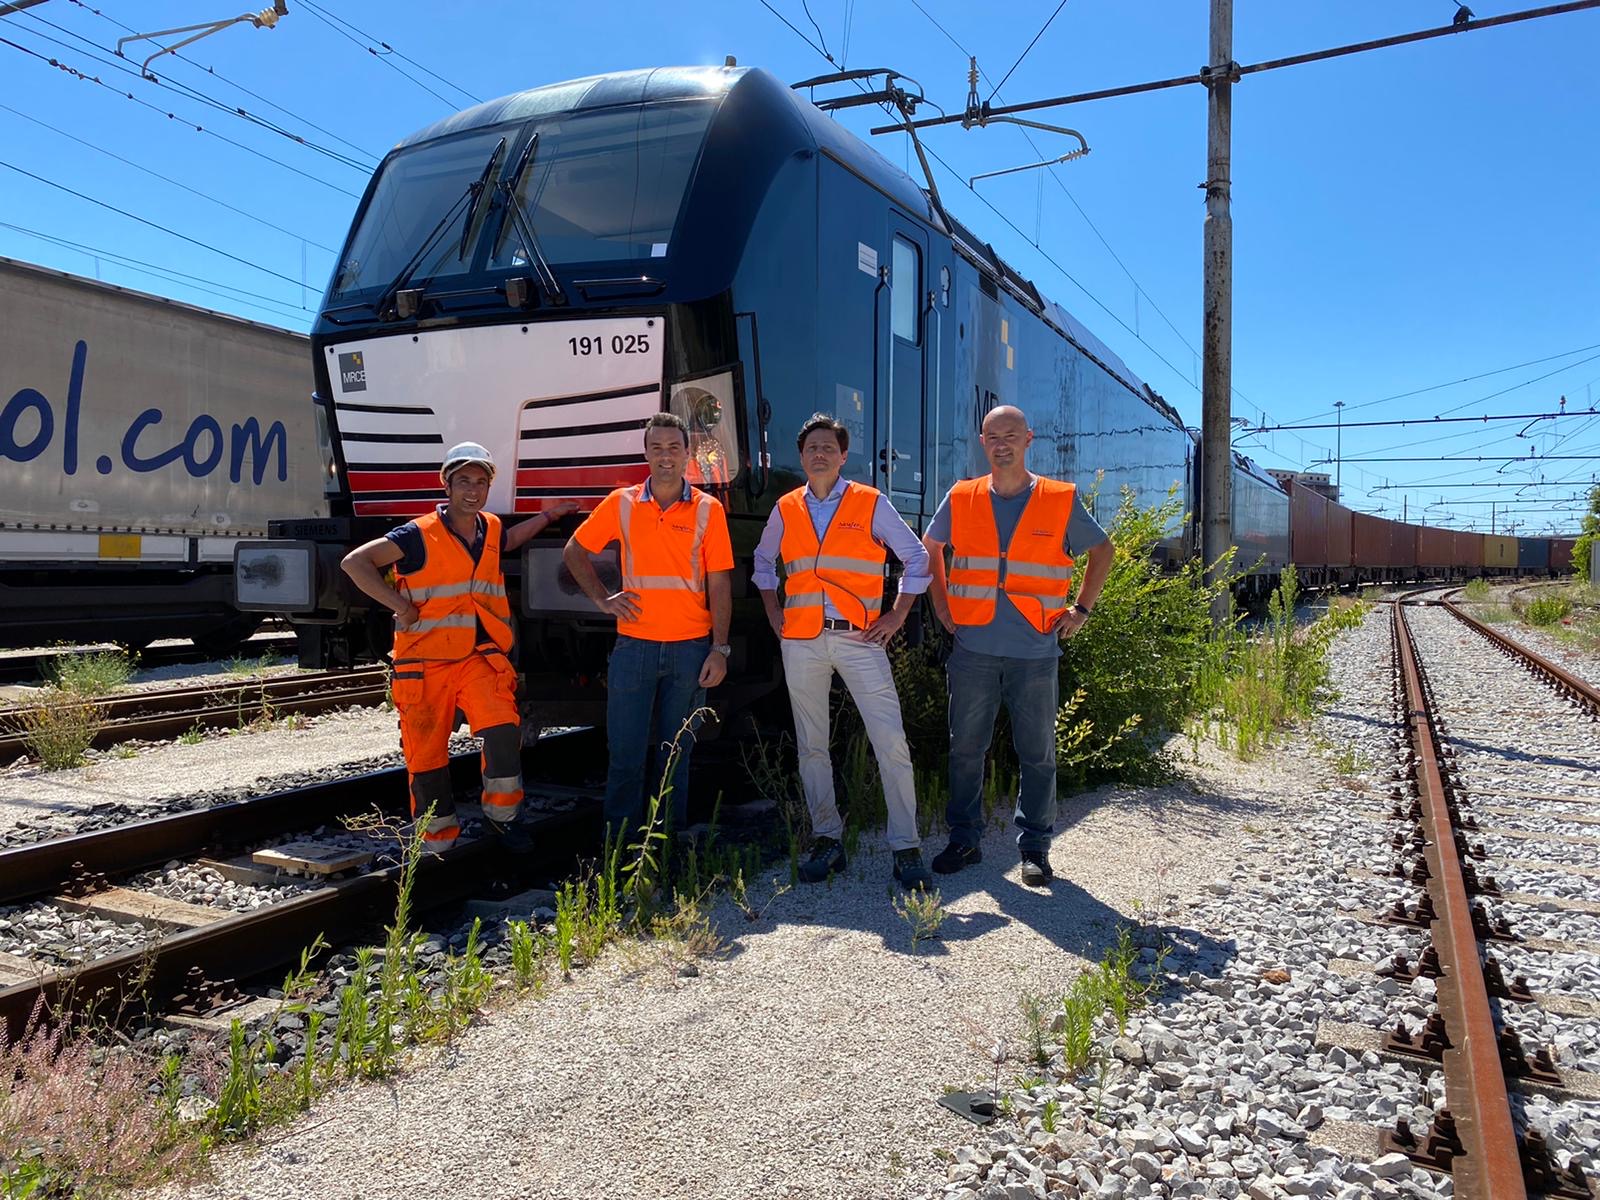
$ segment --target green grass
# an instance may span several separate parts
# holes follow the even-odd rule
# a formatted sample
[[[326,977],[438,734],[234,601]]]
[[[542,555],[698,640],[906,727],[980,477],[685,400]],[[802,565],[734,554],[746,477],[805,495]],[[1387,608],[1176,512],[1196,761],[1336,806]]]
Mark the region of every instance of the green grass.
[[[236,656],[228,660],[224,668],[226,674],[233,677],[246,677],[259,675],[276,665],[276,657],[269,653],[255,658]]]
[[[1546,626],[1555,624],[1571,616],[1574,608],[1571,598],[1563,594],[1545,592],[1534,597],[1526,606],[1523,616],[1528,624],[1536,626]]]
[[[63,654],[54,660],[46,672],[47,680],[61,691],[82,697],[95,697],[107,695],[127,683],[137,665],[137,656],[121,651],[105,651],[85,654]]]

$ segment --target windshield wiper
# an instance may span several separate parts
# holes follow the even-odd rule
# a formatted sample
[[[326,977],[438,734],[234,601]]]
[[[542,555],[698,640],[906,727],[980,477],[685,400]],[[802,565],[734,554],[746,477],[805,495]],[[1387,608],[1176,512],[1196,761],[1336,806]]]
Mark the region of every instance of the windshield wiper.
[[[548,302],[554,305],[567,304],[567,299],[542,251],[536,232],[516,197],[516,191],[524,174],[534,159],[540,135],[536,131],[530,138],[509,180],[501,180],[498,186],[502,194],[509,215],[526,255],[535,266],[535,273]]]
[[[502,137],[487,160],[478,178],[467,186],[380,295],[373,308],[381,319],[397,319],[401,314],[391,308],[401,290],[406,287],[415,271],[441,237],[454,222],[464,205],[467,218],[457,256],[458,260],[464,259],[472,225],[472,217],[488,185],[488,181],[506,146],[506,139]],[[424,280],[422,286],[426,287],[428,280]]]

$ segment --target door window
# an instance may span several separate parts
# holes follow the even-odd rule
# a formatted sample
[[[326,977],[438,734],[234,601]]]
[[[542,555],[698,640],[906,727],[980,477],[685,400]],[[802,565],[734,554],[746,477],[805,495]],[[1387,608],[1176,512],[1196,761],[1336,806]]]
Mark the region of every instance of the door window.
[[[891,282],[892,294],[892,331],[895,337],[915,345],[918,341],[918,301],[921,291],[919,247],[897,235],[892,244]]]

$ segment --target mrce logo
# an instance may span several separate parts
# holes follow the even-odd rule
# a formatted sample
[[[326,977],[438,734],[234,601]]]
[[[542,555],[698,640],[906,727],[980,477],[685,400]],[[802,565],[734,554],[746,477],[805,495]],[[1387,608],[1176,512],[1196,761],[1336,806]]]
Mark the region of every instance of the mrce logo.
[[[363,354],[359,352],[338,354],[338,371],[341,390],[347,393],[367,390],[366,374]]]

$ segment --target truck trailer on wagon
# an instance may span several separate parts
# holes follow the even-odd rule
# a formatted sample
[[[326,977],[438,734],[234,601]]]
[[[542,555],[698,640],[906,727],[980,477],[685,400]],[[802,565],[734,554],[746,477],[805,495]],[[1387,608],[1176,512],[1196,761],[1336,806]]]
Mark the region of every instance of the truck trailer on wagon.
[[[204,649],[224,653],[255,629],[261,614],[242,613],[232,604],[234,547],[242,540],[266,535],[270,519],[326,516],[330,458],[313,389],[307,336],[7,258],[0,258],[0,646],[112,640],[137,649],[158,638],[189,637]]]

